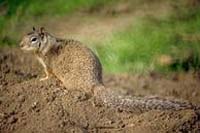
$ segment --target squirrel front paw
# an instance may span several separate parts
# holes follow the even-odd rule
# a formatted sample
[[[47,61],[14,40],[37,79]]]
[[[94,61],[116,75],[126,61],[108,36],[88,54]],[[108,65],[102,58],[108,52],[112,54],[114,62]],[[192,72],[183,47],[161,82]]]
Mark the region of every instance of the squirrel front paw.
[[[44,81],[48,79],[50,77],[48,76],[45,77],[40,79],[40,81]]]

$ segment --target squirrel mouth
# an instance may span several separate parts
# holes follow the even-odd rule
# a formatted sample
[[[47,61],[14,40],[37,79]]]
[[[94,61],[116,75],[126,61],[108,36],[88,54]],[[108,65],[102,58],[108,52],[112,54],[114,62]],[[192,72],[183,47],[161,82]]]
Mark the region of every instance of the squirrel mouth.
[[[23,46],[22,45],[21,50],[28,51],[35,51],[36,49],[37,48],[27,46]]]
[[[28,50],[28,47],[26,46],[21,46],[20,50],[21,49],[24,50]]]

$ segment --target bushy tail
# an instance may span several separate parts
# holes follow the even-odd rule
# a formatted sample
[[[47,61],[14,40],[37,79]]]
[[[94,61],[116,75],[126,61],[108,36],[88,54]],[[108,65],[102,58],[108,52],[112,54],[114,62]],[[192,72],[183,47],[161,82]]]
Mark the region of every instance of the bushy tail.
[[[191,103],[179,101],[177,100],[171,100],[162,98],[154,97],[144,97],[126,96],[122,95],[108,88],[106,88],[103,86],[98,86],[97,88],[96,86],[94,93],[95,93],[95,97],[102,102],[103,102],[104,105],[111,107],[117,108],[125,111],[132,112],[138,112],[138,113],[147,111],[152,110],[176,110],[189,109],[193,109],[195,108]]]

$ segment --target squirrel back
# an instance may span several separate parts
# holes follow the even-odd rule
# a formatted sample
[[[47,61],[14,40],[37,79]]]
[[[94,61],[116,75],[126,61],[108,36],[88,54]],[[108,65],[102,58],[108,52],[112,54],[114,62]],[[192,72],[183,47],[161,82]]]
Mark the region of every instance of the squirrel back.
[[[48,63],[50,67],[51,67],[53,72],[62,82],[66,88],[71,89],[83,89],[88,92],[92,91],[93,87],[103,83],[102,78],[102,67],[100,62],[96,55],[88,48],[82,44],[78,41],[70,39],[66,40],[64,40],[60,49],[56,54],[56,57],[54,54],[50,59],[50,63]]]
[[[83,45],[79,41],[71,40],[59,39],[53,36],[47,32],[42,28],[36,31],[34,27],[33,31],[24,36],[20,44],[21,49],[33,52],[38,58],[40,62],[43,66],[46,74],[48,79],[49,72],[50,73],[57,77],[64,85],[68,89],[83,89],[87,92],[92,92],[97,100],[107,106],[112,107],[119,108],[126,111],[137,112],[142,112],[152,110],[174,110],[189,109],[196,108],[192,104],[175,100],[171,100],[162,98],[154,97],[146,97],[124,96],[108,88],[103,85],[102,76],[102,69],[100,61],[97,57],[90,49]]]

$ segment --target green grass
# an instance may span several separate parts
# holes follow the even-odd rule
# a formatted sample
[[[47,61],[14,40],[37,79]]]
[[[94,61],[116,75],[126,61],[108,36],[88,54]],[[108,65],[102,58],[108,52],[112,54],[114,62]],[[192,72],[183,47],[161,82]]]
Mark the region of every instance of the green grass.
[[[99,56],[104,67],[107,72],[117,73],[121,72],[134,73],[144,73],[152,71],[168,72],[171,71],[180,71],[199,70],[200,66],[200,39],[190,40],[184,40],[182,36],[193,36],[198,35],[200,37],[200,9],[198,8],[187,9],[182,6],[174,6],[177,8],[172,15],[162,19],[149,17],[143,18],[133,18],[137,21],[126,30],[118,33],[114,33],[114,36],[108,40],[102,41],[103,43],[93,46],[95,51]],[[68,15],[73,12],[82,9],[88,10],[97,8],[114,1],[115,0],[49,0],[48,2],[43,0],[0,0],[0,10],[4,9],[4,11],[0,18],[0,45],[9,45],[17,43],[18,32],[20,28],[24,26],[24,24],[31,21],[36,22],[44,18],[56,18],[56,16]],[[161,65],[158,61],[162,55],[166,55],[172,58],[173,60],[169,65]]]
[[[32,2],[29,7],[27,11],[26,12],[35,16],[46,14],[44,15],[65,15],[70,13],[77,9],[81,9],[79,8],[85,9],[103,5],[112,0],[86,0],[88,1],[84,0],[50,0],[47,2],[43,0],[38,0],[36,1],[32,0]]]
[[[97,45],[95,48],[103,64],[106,71],[113,73],[125,72],[140,73],[144,73],[152,71],[166,72],[175,71],[181,71],[198,70],[200,67],[200,10],[196,9],[192,14],[184,14],[183,18],[174,15],[161,20],[153,18],[141,18],[133,25],[126,30],[122,32],[114,34],[114,37],[102,44]],[[170,56],[173,60],[170,64],[162,65],[157,61],[162,55]],[[199,39],[188,41],[183,38],[184,35],[189,36],[199,36]],[[187,16],[190,19],[186,19]]]
[[[86,0],[88,1],[82,0],[50,0],[46,1],[42,0],[1,0],[0,2],[0,6],[5,8],[7,11],[6,10],[6,15],[10,16],[12,15],[16,15],[19,10],[23,15],[27,14],[28,15],[38,17],[36,16],[49,15],[65,15],[74,11],[74,10],[82,8],[83,9],[92,8],[96,6],[101,6],[108,3],[113,0]]]
[[[49,1],[41,0],[0,0],[0,11],[3,11],[0,18],[0,45],[11,45],[18,41],[18,34],[15,33],[21,30],[20,29],[20,28],[25,26],[28,22],[37,24],[37,23],[43,19],[48,18],[55,19],[57,15],[58,16],[61,16],[68,15],[75,11],[83,9],[85,10],[94,9],[100,6],[104,6],[106,4],[113,2],[113,0],[47,0]]]

